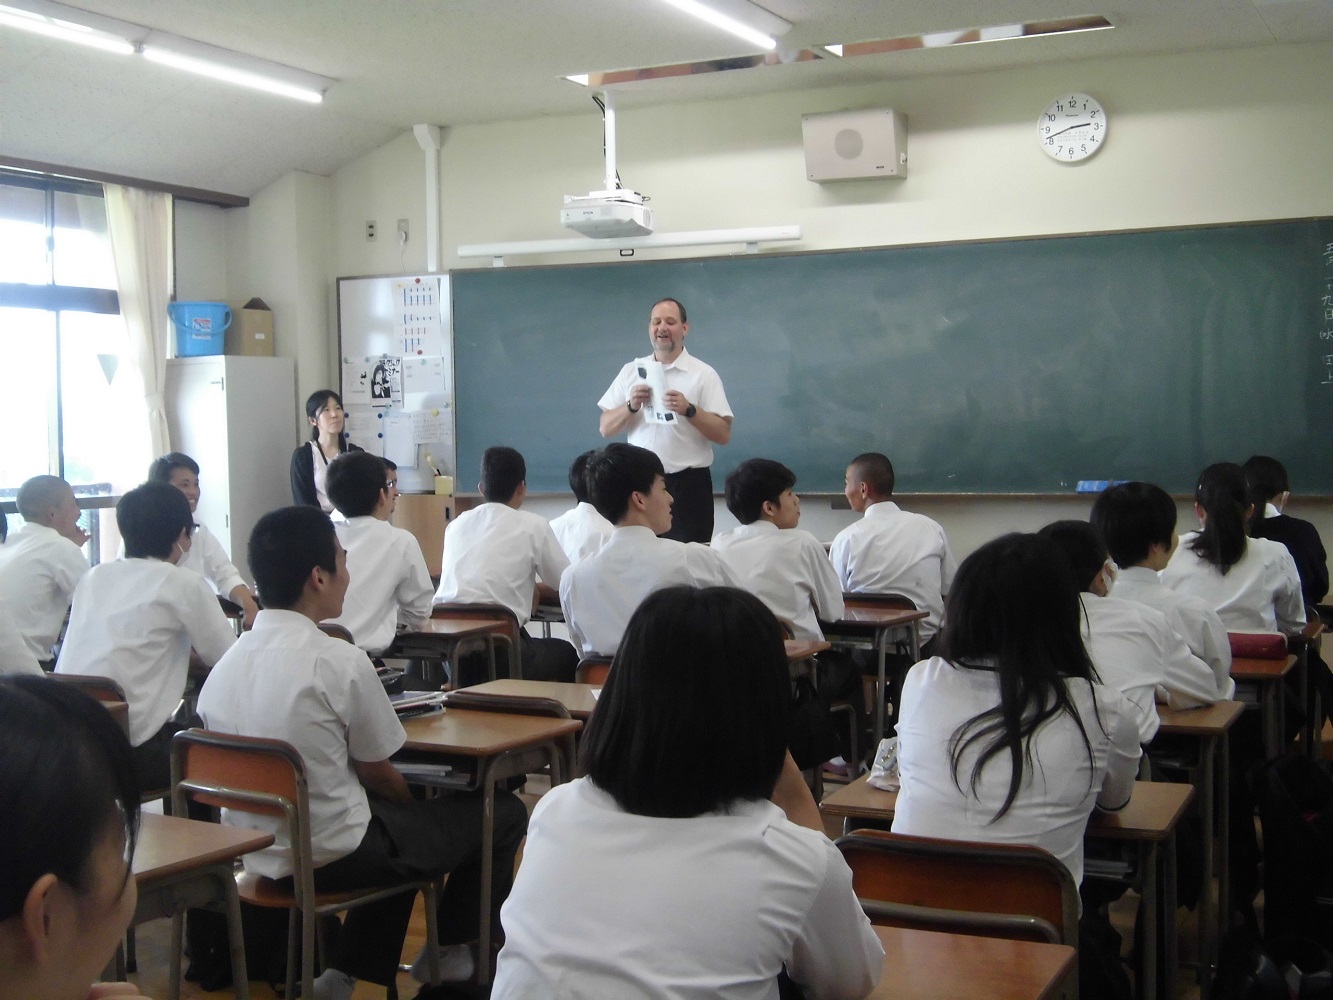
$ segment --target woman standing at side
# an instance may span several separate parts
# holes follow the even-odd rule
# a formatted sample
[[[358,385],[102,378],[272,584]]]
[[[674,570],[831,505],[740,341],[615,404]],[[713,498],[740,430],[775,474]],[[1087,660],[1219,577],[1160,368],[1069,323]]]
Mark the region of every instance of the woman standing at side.
[[[305,404],[306,414],[312,429],[310,441],[298,447],[293,453],[290,465],[290,478],[294,505],[318,506],[327,513],[332,512],[333,506],[324,489],[324,480],[329,462],[345,451],[361,449],[347,441],[344,433],[345,415],[340,395],[329,389],[322,389],[311,394]]]

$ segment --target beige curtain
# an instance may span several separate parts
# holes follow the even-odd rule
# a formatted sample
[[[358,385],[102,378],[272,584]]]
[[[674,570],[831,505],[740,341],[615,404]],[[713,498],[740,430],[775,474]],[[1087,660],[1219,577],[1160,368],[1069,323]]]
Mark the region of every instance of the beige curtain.
[[[120,307],[128,332],[131,356],[142,378],[148,439],[153,457],[170,451],[164,396],[166,365],[170,331],[167,311],[171,285],[171,240],[173,201],[170,195],[107,183],[104,187],[110,239],[116,271]]]

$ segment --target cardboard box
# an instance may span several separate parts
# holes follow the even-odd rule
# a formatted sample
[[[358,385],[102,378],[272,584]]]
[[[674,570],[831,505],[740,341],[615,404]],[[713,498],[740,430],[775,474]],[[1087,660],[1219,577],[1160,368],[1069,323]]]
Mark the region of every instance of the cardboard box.
[[[267,305],[260,298],[252,298],[243,307],[233,310],[233,321],[227,332],[226,353],[230,355],[253,356],[274,356],[274,333],[273,314]]]

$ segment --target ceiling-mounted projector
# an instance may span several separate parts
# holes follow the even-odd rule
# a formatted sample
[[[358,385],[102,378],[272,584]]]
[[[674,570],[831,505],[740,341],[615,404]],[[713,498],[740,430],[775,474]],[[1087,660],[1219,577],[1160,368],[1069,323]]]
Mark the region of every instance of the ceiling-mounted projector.
[[[652,209],[645,205],[646,198],[640,193],[623,189],[593,191],[585,196],[564,195],[564,205],[560,212],[561,225],[591,238],[620,238],[652,234],[654,222]]]

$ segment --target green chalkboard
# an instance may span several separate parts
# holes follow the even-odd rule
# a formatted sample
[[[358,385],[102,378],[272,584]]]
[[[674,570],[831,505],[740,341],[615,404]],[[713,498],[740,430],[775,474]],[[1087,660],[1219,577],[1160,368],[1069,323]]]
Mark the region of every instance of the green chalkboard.
[[[1066,493],[1080,480],[1144,478],[1186,492],[1203,465],[1264,452],[1283,459],[1299,492],[1333,494],[1328,439],[1333,413],[1333,219],[886,249],[551,267],[510,267],[453,272],[459,483],[469,484],[485,447],[503,442],[526,454],[530,491],[566,490],[566,467],[575,453],[599,445],[597,400],[626,360],[648,353],[647,319],[652,301],[669,294],[685,302],[692,320],[687,347],[720,372],[736,416],[731,444],[716,451],[715,486],[739,462],[754,455],[780,459],[797,471],[800,491],[841,492],[846,461],[861,450],[884,451],[894,460],[901,492]]]

